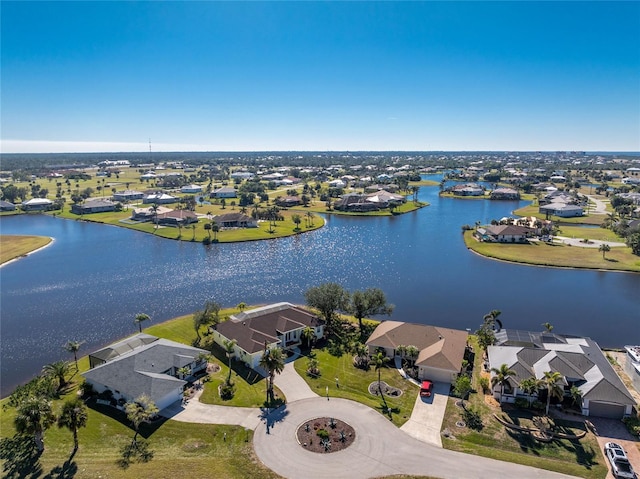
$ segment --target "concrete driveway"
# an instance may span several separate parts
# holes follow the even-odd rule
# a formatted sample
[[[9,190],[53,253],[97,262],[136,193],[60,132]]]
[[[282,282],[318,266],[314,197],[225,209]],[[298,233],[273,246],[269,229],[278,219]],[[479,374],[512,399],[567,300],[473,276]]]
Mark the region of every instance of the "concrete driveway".
[[[314,392],[311,389],[303,378],[295,370],[293,361],[285,364],[284,369],[281,374],[275,376],[274,383],[283,393],[288,403],[289,403],[303,399],[317,397],[318,395]]]
[[[637,477],[640,470],[640,441],[632,436],[620,420],[591,417],[588,419],[593,423],[596,428],[596,435],[600,450],[604,454],[604,445],[608,442],[614,442],[622,446],[626,452]],[[610,464],[606,457],[604,460],[609,470],[606,479],[615,479],[611,471]]]
[[[254,434],[254,449],[259,459],[269,468],[283,477],[312,479],[339,478],[361,479],[397,475],[428,475],[445,479],[485,479],[499,477],[516,477],[520,479],[551,479],[572,477],[534,468],[451,451],[418,441],[394,426],[390,421],[375,410],[345,399],[317,397],[298,401],[285,405],[267,416],[266,420],[257,427]],[[324,454],[312,453],[297,443],[296,429],[308,421],[320,417],[333,417],[347,422],[355,429],[356,437],[353,444],[348,448],[339,452]]]
[[[414,438],[426,443],[434,445],[442,448],[442,444],[440,432],[446,408],[450,388],[449,384],[436,382],[433,387],[432,397],[424,398],[420,397],[418,388],[416,390],[417,398],[410,418],[400,429]]]

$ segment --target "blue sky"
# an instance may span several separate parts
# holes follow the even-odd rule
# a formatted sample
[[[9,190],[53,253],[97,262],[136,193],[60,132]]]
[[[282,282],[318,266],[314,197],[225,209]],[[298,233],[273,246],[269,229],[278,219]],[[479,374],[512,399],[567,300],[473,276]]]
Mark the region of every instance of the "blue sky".
[[[1,152],[147,151],[149,138],[155,151],[359,150],[579,150],[640,151],[640,2],[278,2],[2,2],[2,45],[1,124]]]

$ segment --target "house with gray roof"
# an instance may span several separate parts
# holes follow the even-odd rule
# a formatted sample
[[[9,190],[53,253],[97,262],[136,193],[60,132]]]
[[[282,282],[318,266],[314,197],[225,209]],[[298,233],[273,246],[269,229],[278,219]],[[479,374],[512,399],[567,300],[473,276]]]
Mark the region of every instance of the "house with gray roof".
[[[145,393],[157,406],[161,410],[181,399],[184,386],[188,383],[185,379],[205,369],[208,362],[200,357],[208,351],[141,333],[89,354],[90,369],[82,374],[86,381],[99,393],[109,390],[113,393],[114,400],[120,405],[133,400]],[[185,377],[178,371],[187,367],[191,374]]]
[[[519,397],[530,399],[519,387],[520,381],[532,377],[542,380],[545,372],[557,372],[561,374],[565,396],[570,396],[570,390],[574,386],[580,390],[582,415],[605,417],[618,419],[630,415],[635,404],[634,399],[597,344],[589,338],[557,334],[548,332],[539,333],[506,329],[496,332],[496,344],[488,347],[489,368],[499,369],[503,363],[516,373],[504,387],[504,394],[500,384],[496,384],[493,390],[494,397],[501,402],[512,403]],[[542,389],[532,397],[538,397],[538,393],[546,394],[546,390]]]
[[[210,198],[236,198],[237,194],[236,190],[232,187],[222,187],[215,190],[210,193]]]
[[[224,348],[224,340],[236,340],[235,357],[246,364],[249,368],[257,369],[261,358],[266,348],[279,347],[285,350],[290,350],[302,344],[302,331],[308,327],[312,328],[316,339],[322,338],[324,334],[324,322],[318,317],[302,308],[298,307],[286,302],[282,302],[242,312],[217,325],[212,331],[214,342]]]
[[[383,321],[376,328],[367,341],[366,344],[371,354],[380,349],[384,350],[387,357],[393,358],[400,355],[398,351],[399,346],[415,346],[419,351],[415,364],[418,369],[418,378],[449,383],[453,383],[461,369],[467,343],[468,333],[464,331],[441,327],[397,321]]]
[[[115,211],[116,207],[116,204],[109,200],[103,199],[92,199],[86,201],[82,203],[76,203],[71,206],[71,212],[75,214],[87,214],[103,212],[108,212]]]
[[[551,203],[549,204],[539,206],[539,212],[547,215],[548,216],[552,215],[554,216],[566,218],[569,217],[576,217],[583,216],[585,210],[580,206],[574,204],[558,203]]]

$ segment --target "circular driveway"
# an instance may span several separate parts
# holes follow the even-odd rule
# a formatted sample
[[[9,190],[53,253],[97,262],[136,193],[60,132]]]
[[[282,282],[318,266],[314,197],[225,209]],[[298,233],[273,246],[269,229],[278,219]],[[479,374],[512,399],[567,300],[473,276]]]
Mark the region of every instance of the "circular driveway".
[[[269,468],[286,478],[337,478],[362,479],[400,474],[415,475],[428,475],[441,478],[489,479],[501,476],[521,479],[564,478],[572,477],[547,471],[442,449],[416,440],[397,428],[386,418],[371,408],[348,400],[335,398],[328,399],[319,397],[300,400],[282,407],[268,415],[257,427],[254,434],[254,449],[259,459]],[[349,423],[356,431],[356,438],[353,445],[344,450],[329,454],[320,454],[307,451],[296,442],[296,431],[299,425],[314,418],[323,416],[334,417]]]

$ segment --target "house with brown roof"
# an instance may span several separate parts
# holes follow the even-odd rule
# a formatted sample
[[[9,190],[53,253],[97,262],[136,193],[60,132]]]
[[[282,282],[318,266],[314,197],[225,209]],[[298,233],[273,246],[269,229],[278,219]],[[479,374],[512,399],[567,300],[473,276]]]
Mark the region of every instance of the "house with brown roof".
[[[520,194],[517,190],[510,188],[497,188],[492,191],[491,190],[490,199],[495,200],[520,200]]]
[[[414,346],[420,351],[415,363],[418,370],[418,378],[448,383],[452,383],[461,369],[467,343],[468,333],[464,331],[441,327],[396,321],[382,321],[374,331],[366,343],[371,354],[375,353],[379,348],[383,349],[388,357],[393,358],[399,355],[397,351],[399,346]]]
[[[526,243],[527,239],[535,235],[535,229],[524,226],[505,224],[507,225],[494,225],[478,228],[474,234],[480,241],[484,241],[506,243]]]
[[[197,215],[193,212],[188,210],[173,210],[163,213],[157,215],[157,223],[161,225],[177,226],[178,225],[187,225],[193,223],[197,223],[198,219]]]
[[[228,214],[216,215],[213,219],[220,227],[227,228],[246,228],[250,227],[253,228],[258,227],[257,221],[253,218],[242,213],[226,213]]]
[[[218,324],[212,331],[214,342],[224,348],[224,340],[236,340],[236,345],[234,354],[237,359],[244,362],[250,368],[257,369],[263,354],[266,348],[279,347],[285,350],[291,350],[302,343],[302,331],[308,327],[312,328],[317,339],[321,339],[324,334],[324,322],[319,318],[306,310],[286,302],[281,302],[243,312],[230,317],[228,321]]]
[[[296,206],[301,204],[301,200],[300,197],[296,196],[286,196],[284,197],[277,197],[275,200],[276,205],[282,207],[287,207]]]

